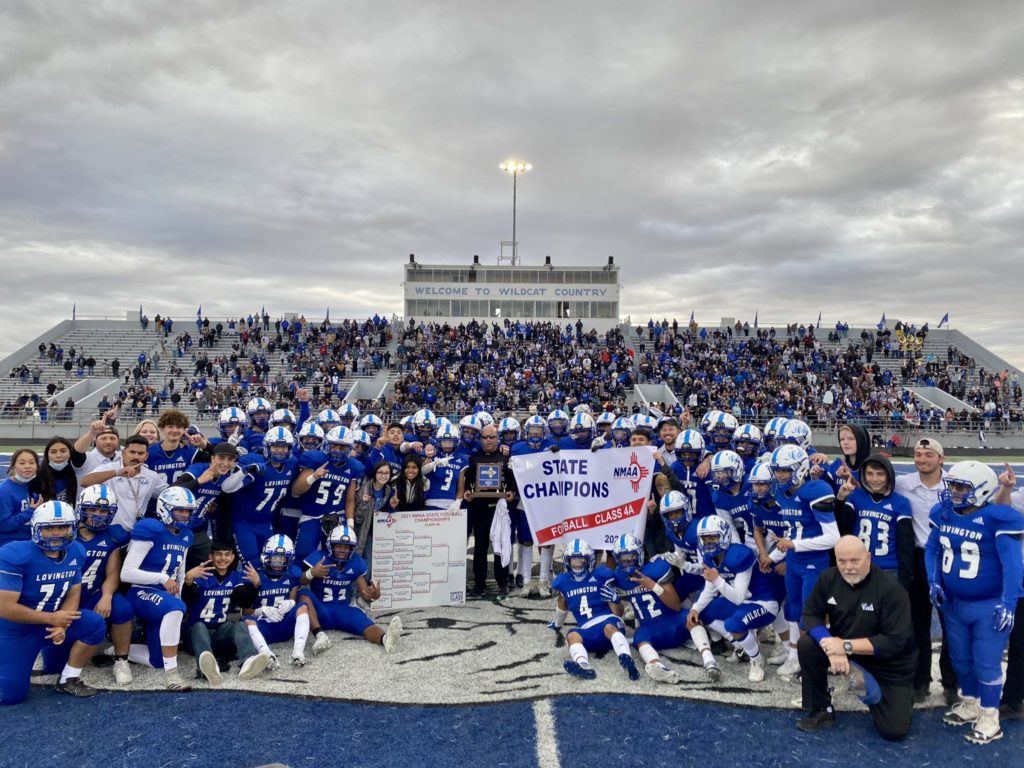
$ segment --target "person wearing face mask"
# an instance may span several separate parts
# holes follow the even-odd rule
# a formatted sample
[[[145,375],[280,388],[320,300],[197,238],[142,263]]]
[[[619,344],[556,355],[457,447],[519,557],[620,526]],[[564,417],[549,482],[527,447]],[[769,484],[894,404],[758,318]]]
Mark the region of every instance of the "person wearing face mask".
[[[21,541],[30,539],[29,523],[35,508],[43,502],[35,480],[38,470],[38,456],[32,449],[21,449],[13,453],[8,471],[8,479],[0,483],[0,545],[13,541]]]
[[[43,452],[43,459],[37,477],[40,492],[44,501],[59,500],[73,505],[77,502],[78,484],[75,466],[84,462],[85,455],[75,450],[69,441],[62,437],[53,437],[47,443]]]
[[[836,719],[829,689],[829,673],[847,677],[849,689],[868,707],[877,730],[886,740],[900,740],[910,732],[913,706],[913,679],[917,652],[910,616],[910,601],[906,590],[889,574],[875,565],[864,543],[854,535],[840,537],[835,547],[836,567],[827,569],[818,579],[803,609],[802,622],[808,633],[799,640],[798,650],[802,679],[803,708],[809,713],[795,724],[799,730],[811,732],[833,726]]]

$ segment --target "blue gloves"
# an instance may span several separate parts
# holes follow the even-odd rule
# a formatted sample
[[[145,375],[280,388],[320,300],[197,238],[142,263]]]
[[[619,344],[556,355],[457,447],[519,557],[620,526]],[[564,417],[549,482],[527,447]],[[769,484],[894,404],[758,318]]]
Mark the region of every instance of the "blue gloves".
[[[1014,611],[1002,603],[997,604],[993,612],[993,626],[996,632],[1008,632],[1012,631],[1015,617]]]
[[[941,586],[937,584],[931,584],[929,592],[929,598],[932,604],[936,608],[941,609],[945,601],[945,594]]]

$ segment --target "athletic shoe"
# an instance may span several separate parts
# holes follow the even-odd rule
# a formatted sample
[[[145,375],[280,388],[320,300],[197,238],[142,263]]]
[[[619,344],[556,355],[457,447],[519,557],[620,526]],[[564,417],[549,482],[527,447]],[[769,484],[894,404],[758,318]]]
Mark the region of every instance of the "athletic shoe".
[[[312,648],[314,655],[317,655],[330,648],[332,644],[330,639],[326,632],[327,631],[322,631],[316,635]]]
[[[182,680],[179,670],[176,668],[165,672],[165,686],[168,691],[186,692],[191,690],[191,685]]]
[[[515,586],[518,588],[524,588],[524,576],[521,574],[516,574],[515,579]]]
[[[115,680],[119,685],[130,685],[133,681],[133,675],[128,661],[123,659],[113,661],[113,672]]]
[[[96,695],[98,691],[85,684],[79,676],[69,678],[63,683],[55,683],[54,690],[58,692],[80,698],[88,698]]]
[[[764,680],[765,676],[765,664],[763,657],[757,660],[751,660],[748,675],[748,682],[760,682]]]
[[[260,674],[266,668],[269,663],[271,654],[265,652],[251,656],[243,662],[239,671],[238,676],[240,680],[249,680],[254,678]]]
[[[725,661],[729,663],[746,663],[750,661],[749,657],[744,650],[737,648],[725,657]]]
[[[533,581],[527,582],[523,585],[521,578],[517,577],[517,582],[520,582],[518,585],[520,589],[517,597],[524,598],[529,598],[536,588],[536,587]]]
[[[499,587],[497,596],[495,597],[495,601],[499,603],[502,602],[508,598],[510,593],[509,591],[509,587],[507,585]]]
[[[799,659],[794,652],[777,671],[778,676],[785,678],[794,678],[800,671]]]
[[[777,666],[783,665],[789,658],[788,644],[783,642],[779,647],[772,655],[768,657],[767,661],[768,665]]]
[[[645,665],[645,672],[649,677],[657,682],[672,684],[679,683],[680,679],[678,673],[670,669],[659,661],[652,661]]]
[[[304,655],[300,653],[295,653],[293,652],[291,656],[290,662],[292,666],[299,667],[304,667],[306,663],[306,659]]]
[[[805,717],[797,721],[796,726],[799,730],[806,732],[816,732],[833,726],[836,721],[836,717],[831,707],[824,709],[819,709],[813,711]]]
[[[973,744],[984,745],[1003,737],[1003,732],[1000,726],[999,711],[996,707],[985,707],[980,709],[980,715],[973,725],[971,730],[965,735],[965,740]]]
[[[385,651],[389,654],[393,652],[397,646],[402,632],[403,627],[401,617],[397,615],[392,618],[382,641]]]
[[[269,658],[266,669],[271,672],[278,670],[282,666],[276,655],[269,651]]]
[[[576,662],[572,660],[566,660],[563,665],[566,672],[575,677],[583,679],[596,679],[596,673],[587,661]]]
[[[635,622],[635,615],[632,604],[630,602],[626,601],[622,619],[623,618],[624,622]]]
[[[639,680],[640,674],[630,653],[623,653],[618,655],[618,660],[620,665],[627,673],[631,681]]]
[[[200,655],[198,661],[199,672],[205,677],[212,686],[218,686],[222,684],[223,678],[217,660],[212,652],[208,651],[203,651]]]
[[[543,580],[539,582],[537,590],[539,597],[543,599],[549,599],[551,596],[551,591],[550,587],[547,582]]]
[[[717,663],[713,660],[710,662],[704,662],[704,672],[708,679],[713,683],[718,682],[721,678],[721,670]]]
[[[949,725],[956,726],[961,726],[975,723],[982,716],[982,709],[978,698],[965,696],[957,703],[953,705],[952,709],[943,715],[943,722]]]

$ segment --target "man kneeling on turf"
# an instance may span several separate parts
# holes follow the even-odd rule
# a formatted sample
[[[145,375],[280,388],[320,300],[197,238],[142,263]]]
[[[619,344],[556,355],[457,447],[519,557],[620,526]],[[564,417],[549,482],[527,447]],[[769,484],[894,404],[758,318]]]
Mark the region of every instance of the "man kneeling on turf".
[[[348,589],[354,584],[359,596],[368,603],[380,598],[380,587],[366,580],[367,564],[356,551],[358,541],[355,533],[346,523],[335,527],[328,536],[326,551],[315,551],[305,559],[306,569],[301,582],[308,585],[298,592],[299,602],[311,608],[310,617],[315,638],[313,650],[316,655],[330,646],[330,641],[323,629],[335,629],[363,636],[370,643],[382,645],[387,653],[391,653],[397,645],[402,629],[400,616],[393,617],[386,632],[376,624],[359,608],[348,604]]]
[[[588,651],[601,651],[611,647],[631,680],[639,680],[639,673],[632,658],[622,619],[613,613],[610,604],[618,601],[618,594],[614,588],[615,574],[603,565],[595,566],[595,555],[589,544],[581,539],[574,539],[568,543],[563,556],[565,571],[555,579],[551,587],[558,592],[554,621],[547,626],[557,632],[562,627],[570,609],[577,621],[578,626],[567,633],[570,658],[564,664],[564,669],[572,675],[585,679],[595,679],[596,673],[590,665]]]

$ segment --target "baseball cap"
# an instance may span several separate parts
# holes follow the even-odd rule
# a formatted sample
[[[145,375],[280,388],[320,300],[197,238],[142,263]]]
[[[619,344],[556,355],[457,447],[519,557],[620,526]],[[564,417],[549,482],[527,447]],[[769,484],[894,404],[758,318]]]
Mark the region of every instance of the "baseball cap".
[[[934,451],[939,457],[944,457],[944,450],[941,444],[936,440],[929,438],[923,438],[918,440],[914,447],[915,449],[930,450]]]
[[[212,454],[213,456],[222,455],[227,455],[238,458],[239,453],[236,447],[230,443],[225,441],[217,444],[213,449]]]

